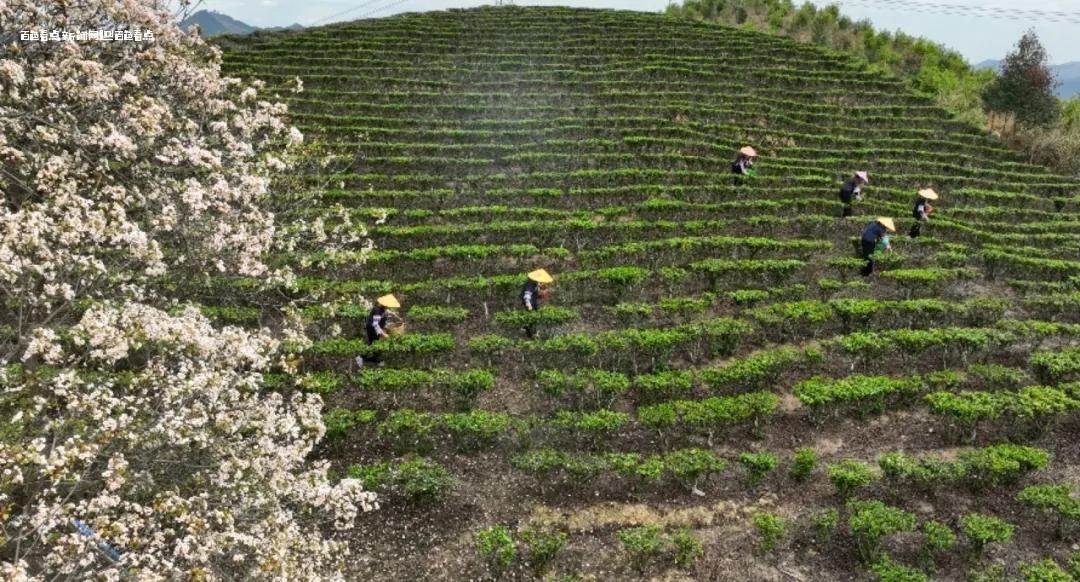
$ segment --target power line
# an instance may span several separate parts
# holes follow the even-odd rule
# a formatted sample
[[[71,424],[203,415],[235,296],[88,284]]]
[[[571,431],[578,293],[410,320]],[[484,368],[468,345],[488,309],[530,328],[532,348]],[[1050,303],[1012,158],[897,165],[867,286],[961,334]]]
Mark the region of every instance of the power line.
[[[318,20],[311,22],[308,26],[314,26],[347,14],[376,3],[383,0],[369,0],[362,3]]]
[[[411,0],[396,0],[396,1],[384,6],[377,8],[366,13],[359,18],[361,19],[366,18],[376,13],[384,11],[410,1]]]
[[[831,0],[841,4],[858,4],[886,9],[970,17],[1038,21],[1069,24],[1080,24],[1080,12],[1054,11],[973,5],[945,4],[912,0]]]

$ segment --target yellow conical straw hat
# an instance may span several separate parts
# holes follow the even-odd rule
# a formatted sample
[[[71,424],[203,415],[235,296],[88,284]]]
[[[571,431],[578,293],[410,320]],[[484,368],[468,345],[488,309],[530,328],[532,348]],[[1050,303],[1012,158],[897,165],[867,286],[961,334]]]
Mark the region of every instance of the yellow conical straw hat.
[[[393,294],[387,294],[376,299],[378,304],[388,308],[400,308],[401,306],[399,302]]]
[[[933,189],[922,189],[918,191],[918,195],[923,198],[929,200],[937,200],[939,196]]]
[[[895,232],[896,230],[895,225],[892,219],[888,217],[879,217],[875,220],[884,226],[891,232]]]
[[[538,269],[528,273],[527,277],[532,280],[539,283],[549,283],[553,282],[553,278],[546,270],[542,269]]]
[[[752,157],[757,156],[756,150],[750,146],[743,146],[739,151],[741,154]]]

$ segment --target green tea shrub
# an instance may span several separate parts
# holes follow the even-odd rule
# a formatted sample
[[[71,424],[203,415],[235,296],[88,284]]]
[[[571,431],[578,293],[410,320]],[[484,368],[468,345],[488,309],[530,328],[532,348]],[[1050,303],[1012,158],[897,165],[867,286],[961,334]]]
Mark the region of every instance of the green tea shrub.
[[[597,369],[586,368],[567,372],[559,370],[542,370],[537,377],[540,387],[546,394],[564,401],[575,407],[595,408],[608,406],[618,397],[626,392],[630,386],[630,382],[625,374]]]
[[[876,574],[881,582],[930,582],[930,578],[926,574],[921,571],[894,561],[889,556],[882,556],[879,560],[872,564],[870,569]]]
[[[621,530],[616,534],[624,549],[629,555],[634,568],[640,573],[644,573],[648,566],[650,561],[656,558],[663,550],[664,540],[662,536],[663,527],[656,525],[642,525]]]
[[[515,555],[515,545],[510,533],[504,525],[494,525],[477,531],[474,536],[478,552],[488,563],[493,573],[498,574],[510,566],[513,562]]]
[[[698,558],[704,555],[704,549],[702,544],[691,532],[688,528],[683,527],[677,530],[672,536],[672,540],[675,550],[675,562],[677,567],[685,569],[691,568]]]
[[[1080,347],[1069,347],[1057,350],[1037,352],[1031,355],[1028,364],[1042,383],[1050,385],[1080,378]]]
[[[1073,486],[1068,484],[1033,485],[1022,489],[1017,496],[1017,500],[1038,510],[1055,523],[1058,537],[1066,537],[1080,522],[1080,499],[1075,498]]]
[[[933,520],[928,520],[922,525],[923,537],[922,552],[927,559],[931,560],[936,556],[951,549],[954,545],[956,540],[956,535],[947,525]]]
[[[1011,540],[1014,530],[1014,526],[996,517],[977,513],[968,513],[961,518],[962,530],[977,552],[981,552],[986,545],[992,543],[1006,543]]]
[[[866,561],[872,561],[877,555],[881,541],[885,536],[913,530],[916,524],[916,519],[914,515],[898,508],[889,506],[877,500],[867,501],[850,500],[847,505],[850,513],[848,521],[849,526],[855,535],[861,557]]]
[[[752,522],[759,535],[762,550],[767,553],[772,551],[786,536],[788,531],[788,527],[785,519],[777,514],[769,512],[755,512],[752,516]]]
[[[671,370],[656,373],[639,375],[634,378],[633,383],[639,401],[645,403],[653,403],[669,399],[687,396],[693,390],[693,373],[687,371]]]
[[[1050,453],[1038,448],[1004,443],[970,451],[964,451],[959,456],[959,461],[964,465],[966,474],[973,488],[977,490],[1015,482],[1028,473],[1044,468],[1050,461]]]
[[[835,533],[839,520],[839,511],[835,508],[827,508],[818,511],[812,514],[810,519],[814,532],[815,538],[819,541],[827,543],[831,541]]]
[[[842,461],[828,465],[827,470],[830,480],[836,489],[839,496],[843,501],[851,497],[856,490],[864,487],[881,478],[866,462],[854,460],[842,460]]]
[[[408,318],[410,322],[419,323],[432,323],[452,325],[459,324],[466,320],[469,314],[468,309],[460,307],[432,306],[417,305],[410,308],[407,313]]]
[[[519,538],[523,543],[528,553],[527,562],[535,576],[541,577],[546,573],[557,554],[565,545],[568,540],[568,535],[562,532],[533,529],[524,529],[519,532]]]
[[[379,436],[390,442],[395,449],[402,452],[408,452],[428,450],[432,445],[430,436],[437,420],[431,413],[420,412],[407,408],[403,408],[389,413],[383,421],[376,426]]]
[[[778,466],[779,460],[777,456],[771,453],[765,452],[757,453],[745,452],[740,455],[739,460],[740,464],[747,470],[749,481],[752,487],[756,486],[772,471]]]
[[[1074,582],[1074,577],[1064,570],[1052,559],[1047,558],[1039,562],[1022,564],[1020,568],[1021,573],[1024,577],[1025,582]]]
[[[817,455],[813,448],[799,448],[795,450],[790,471],[790,476],[795,480],[801,482],[809,478],[815,468],[817,463]]]
[[[510,414],[483,410],[475,410],[467,413],[448,413],[442,417],[442,422],[453,437],[456,444],[465,451],[474,451],[492,446],[499,436],[507,432],[512,422]]]

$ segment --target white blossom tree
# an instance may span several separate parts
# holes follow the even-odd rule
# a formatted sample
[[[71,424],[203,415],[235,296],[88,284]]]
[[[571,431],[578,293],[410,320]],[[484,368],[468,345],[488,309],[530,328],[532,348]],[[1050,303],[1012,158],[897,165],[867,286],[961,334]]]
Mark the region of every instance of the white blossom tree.
[[[259,98],[262,86],[220,76],[220,51],[178,28],[171,12],[156,0],[0,0],[0,577],[7,579],[220,579],[329,579],[340,577],[348,547],[333,532],[350,527],[358,511],[375,508],[374,496],[352,479],[329,481],[326,465],[306,458],[323,434],[320,399],[313,395],[284,396],[259,390],[263,371],[291,365],[278,351],[282,341],[304,342],[301,332],[288,328],[254,332],[232,327],[216,328],[193,307],[182,305],[166,290],[208,277],[245,275],[283,281],[289,273],[268,270],[263,257],[277,238],[267,199],[271,175],[288,167],[289,149],[304,138],[283,121],[286,106]],[[21,40],[22,30],[74,31],[105,30],[152,31],[153,41]]]

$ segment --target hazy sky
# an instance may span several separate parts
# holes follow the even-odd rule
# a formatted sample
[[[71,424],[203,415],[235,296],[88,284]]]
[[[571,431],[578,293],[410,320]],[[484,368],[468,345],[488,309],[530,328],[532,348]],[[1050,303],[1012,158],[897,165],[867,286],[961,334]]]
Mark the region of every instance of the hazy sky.
[[[896,0],[837,0],[843,13],[855,19],[869,18],[878,29],[899,30],[936,41],[958,51],[973,63],[992,58],[1001,59],[1027,28],[1035,28],[1048,52],[1052,63],[1080,60],[1080,0],[1038,0],[1022,3],[1005,0]],[[203,7],[221,12],[252,25],[266,27],[299,23],[306,26],[338,13],[346,12],[325,22],[387,16],[401,12],[422,11],[493,4],[495,0],[205,0]],[[554,5],[658,11],[668,5],[668,0],[514,0],[517,5]],[[945,13],[927,6],[941,4],[1003,9],[1008,18],[991,18]],[[1022,10],[1064,14],[1022,14]],[[814,1],[820,6],[828,3]]]

